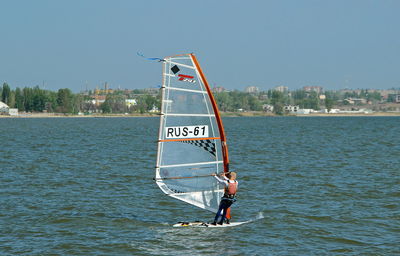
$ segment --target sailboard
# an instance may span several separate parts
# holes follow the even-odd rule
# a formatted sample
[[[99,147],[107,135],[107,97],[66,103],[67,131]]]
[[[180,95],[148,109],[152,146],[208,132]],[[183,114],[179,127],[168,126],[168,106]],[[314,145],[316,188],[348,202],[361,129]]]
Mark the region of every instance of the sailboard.
[[[214,228],[229,227],[238,226],[247,223],[249,223],[249,221],[244,221],[246,222],[231,222],[230,224],[218,225],[220,224],[215,225],[210,223],[202,222],[180,222],[176,224],[173,225],[173,227],[201,227]]]
[[[162,87],[162,98],[160,124],[159,129],[157,159],[155,175],[155,180],[158,186],[166,195],[203,209],[216,213],[222,196],[224,192],[223,188],[212,175],[216,173],[228,172],[229,166],[228,149],[223,125],[216,102],[205,76],[194,54],[185,54],[163,58]]]

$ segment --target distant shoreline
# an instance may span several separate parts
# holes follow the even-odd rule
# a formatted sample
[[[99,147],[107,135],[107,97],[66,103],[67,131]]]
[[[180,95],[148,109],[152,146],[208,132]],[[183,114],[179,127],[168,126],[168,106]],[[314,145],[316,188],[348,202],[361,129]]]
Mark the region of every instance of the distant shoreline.
[[[384,112],[362,113],[330,113],[332,114],[326,113],[322,113],[300,114],[295,115],[297,114],[278,115],[270,113],[260,112],[230,112],[228,113],[224,112],[220,114],[223,116],[221,117],[230,117],[228,116],[237,117],[259,117],[263,116],[280,117],[289,117],[287,116],[294,117],[345,117],[350,116],[348,117],[355,116],[400,116],[400,112]]]
[[[400,116],[400,112],[384,112],[362,113],[334,113],[330,114],[326,113],[317,113],[297,115],[292,114],[286,115],[281,116],[270,113],[260,112],[221,112],[222,117],[284,117],[288,116],[305,117],[365,117],[371,116],[373,117],[380,116]],[[15,116],[0,115],[0,118],[111,118],[124,117],[122,118],[131,117],[159,117],[159,114],[152,114],[148,113],[144,114],[103,114],[81,115],[64,114],[56,113],[29,113],[25,114],[22,114]]]
[[[57,113],[29,113],[25,114],[20,114],[17,116],[0,115],[0,118],[52,118],[100,118],[113,117],[111,118],[120,117],[157,117],[160,115],[156,114],[126,114],[128,115],[122,114],[103,114],[83,115],[65,114]]]

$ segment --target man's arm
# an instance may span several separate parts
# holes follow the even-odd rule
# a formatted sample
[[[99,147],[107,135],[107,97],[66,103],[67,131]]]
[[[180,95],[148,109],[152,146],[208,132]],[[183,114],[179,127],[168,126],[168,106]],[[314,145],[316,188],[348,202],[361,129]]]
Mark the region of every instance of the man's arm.
[[[224,175],[223,178],[225,179],[220,179],[222,178],[218,177],[218,175],[213,176],[216,178],[218,182],[222,183],[226,186],[228,186],[228,182],[229,178],[228,180]]]

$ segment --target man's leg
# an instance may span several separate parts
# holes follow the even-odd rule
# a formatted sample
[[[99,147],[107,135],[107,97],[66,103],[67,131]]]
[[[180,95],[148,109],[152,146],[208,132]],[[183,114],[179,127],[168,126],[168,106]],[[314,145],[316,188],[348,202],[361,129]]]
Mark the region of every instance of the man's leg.
[[[219,206],[219,208],[216,214],[213,224],[215,223],[216,224],[218,220],[219,216],[221,216],[221,212],[223,209],[223,205],[222,200]]]
[[[220,222],[218,223],[222,225],[224,220],[225,220],[225,218],[227,214],[227,210],[232,204],[232,202],[227,200],[223,200],[221,203],[223,204],[223,209],[224,211]]]

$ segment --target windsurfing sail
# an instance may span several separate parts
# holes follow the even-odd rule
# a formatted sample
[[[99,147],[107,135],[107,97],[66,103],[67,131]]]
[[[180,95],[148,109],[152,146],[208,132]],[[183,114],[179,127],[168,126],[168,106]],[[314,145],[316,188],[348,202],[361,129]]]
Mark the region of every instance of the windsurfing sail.
[[[227,172],[229,168],[228,150],[223,126],[214,97],[203,72],[194,54],[184,54],[163,58],[162,99],[155,180],[157,184],[164,193],[170,196],[196,206],[213,212],[217,212],[220,199],[224,192],[222,187],[212,175],[216,173]]]

